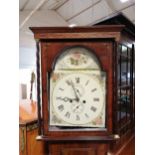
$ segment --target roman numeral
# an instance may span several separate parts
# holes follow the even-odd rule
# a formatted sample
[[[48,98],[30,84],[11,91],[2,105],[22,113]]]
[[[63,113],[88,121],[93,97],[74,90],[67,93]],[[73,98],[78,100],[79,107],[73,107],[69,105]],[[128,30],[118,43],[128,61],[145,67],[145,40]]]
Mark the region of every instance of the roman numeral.
[[[59,105],[58,108],[61,112],[62,111],[64,110],[64,106],[63,105]]]
[[[68,80],[66,80],[66,83],[69,85],[71,85],[71,82]]]
[[[59,88],[59,90],[64,91],[64,89],[63,88]]]
[[[96,112],[97,108],[93,106],[90,108],[93,112]]]
[[[65,117],[70,118],[70,113],[68,112],[66,112]]]
[[[90,91],[93,92],[94,92],[98,89],[96,88],[95,88]]]
[[[86,113],[85,112],[85,117],[89,118],[88,114]]]
[[[95,98],[93,99],[95,102],[99,102],[99,98]]]

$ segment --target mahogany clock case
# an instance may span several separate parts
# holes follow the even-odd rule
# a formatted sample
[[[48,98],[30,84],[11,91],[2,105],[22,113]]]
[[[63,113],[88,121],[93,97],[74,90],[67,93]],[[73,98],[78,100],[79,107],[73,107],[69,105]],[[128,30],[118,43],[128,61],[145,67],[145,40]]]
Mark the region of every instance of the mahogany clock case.
[[[81,142],[85,142],[85,146],[87,143],[90,149],[92,144],[98,150],[103,149],[106,154],[109,145],[106,144],[116,141],[120,135],[121,136],[129,131],[131,131],[134,124],[134,81],[133,77],[134,69],[134,44],[132,47],[128,47],[128,43],[133,44],[133,40],[127,35],[122,34],[121,32],[124,27],[123,25],[107,25],[103,26],[81,27],[68,28],[70,27],[33,27],[29,28],[33,31],[36,41],[37,57],[37,91],[38,97],[37,101],[38,105],[38,113],[39,135],[38,139],[42,140],[47,142],[49,146],[49,152],[53,152],[56,148],[60,155],[60,150],[67,147],[62,143],[68,143],[67,149],[73,143],[77,144],[74,149],[78,152],[84,147]],[[101,128],[76,127],[65,127],[49,126],[49,77],[54,70],[56,64],[59,57],[63,53],[64,49],[70,48],[72,47],[84,47],[89,49],[95,56],[99,63],[101,70],[106,73],[106,106],[105,127]],[[124,75],[124,69],[122,72],[122,65],[130,68],[125,70],[125,75],[126,80],[125,83],[122,79],[122,75]],[[67,151],[68,153],[64,152],[68,155],[70,151],[74,154],[74,150]],[[128,101],[126,97],[124,101],[125,95],[130,97]],[[130,72],[130,78],[128,79],[127,73]],[[85,153],[92,154],[87,149]],[[123,65],[125,61],[126,65]],[[103,146],[100,146],[102,142]],[[98,155],[99,153],[93,153]],[[56,146],[50,144],[52,143]],[[79,149],[78,151],[75,149]]]
[[[55,64],[52,62],[56,62],[55,59],[56,58],[60,55],[60,51],[64,50],[64,48],[69,47],[77,46],[78,45],[87,47],[94,50],[98,59],[101,64],[102,70],[104,70],[107,74],[107,101],[106,103],[111,103],[112,105],[112,98],[109,96],[112,96],[112,89],[110,89],[110,88],[112,81],[110,77],[112,76],[112,61],[111,57],[113,49],[113,41],[107,40],[97,40],[99,41],[93,40],[78,40],[74,41],[70,40],[64,41],[66,40],[56,41],[51,40],[53,41],[51,42],[41,42],[41,46],[44,51],[44,47],[46,47],[46,52],[42,52],[42,62],[42,78],[43,82],[42,86],[43,94],[43,100],[44,104],[43,106],[43,110],[45,110],[45,116],[43,112],[43,122],[45,122],[43,125],[45,136],[50,136],[54,138],[57,134],[58,137],[63,137],[68,136],[69,133],[73,134],[71,135],[77,136],[77,134],[81,136],[86,136],[88,133],[83,127],[83,129],[81,128],[82,132],[78,130],[78,133],[72,128],[74,130],[68,131],[66,133],[65,129],[61,130],[61,132],[57,131],[59,130],[54,131],[54,127],[53,130],[54,132],[52,132],[51,127],[49,129],[49,112],[48,107],[49,107],[48,103],[49,93],[47,88],[45,88],[49,83],[46,77],[44,76],[52,72],[52,66]],[[96,131],[89,129],[89,134],[90,135],[95,136],[103,135],[105,128],[100,131],[97,128]],[[112,123],[109,116],[108,121],[106,121],[106,126],[110,132],[111,129],[112,132]],[[110,107],[109,109],[107,104],[107,114],[110,113]],[[99,52],[102,51],[102,54]],[[99,47],[101,48],[96,48]],[[107,53],[108,50],[108,55]]]

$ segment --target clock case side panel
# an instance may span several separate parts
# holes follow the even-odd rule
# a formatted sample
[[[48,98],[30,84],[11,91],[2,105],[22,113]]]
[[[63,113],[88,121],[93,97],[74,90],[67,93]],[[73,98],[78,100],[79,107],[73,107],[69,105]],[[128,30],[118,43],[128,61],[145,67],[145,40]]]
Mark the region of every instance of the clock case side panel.
[[[69,134],[69,132],[49,132],[48,127],[48,115],[49,117],[48,110],[48,95],[47,78],[48,80],[47,72],[51,71],[48,69],[47,69],[49,66],[46,65],[47,61],[49,64],[48,59],[49,59],[47,54],[49,50],[48,48],[50,48],[50,44],[54,43],[52,39],[52,41],[47,40],[49,41],[47,43],[43,41],[41,45],[42,45],[41,50],[42,48],[42,84],[43,90],[42,88],[43,94],[43,131],[43,135],[46,136],[53,136],[53,138],[56,136],[68,136]],[[110,71],[107,71],[108,75],[108,79],[112,79],[106,84],[109,86],[109,91],[110,93],[108,98],[110,98],[112,98],[113,95],[112,90],[112,80],[113,74],[112,65],[112,61],[111,56],[113,52],[113,45],[114,41],[113,40],[109,42],[111,42],[110,49],[111,52],[106,53],[105,52],[103,56],[99,57],[99,58],[101,62],[105,61],[106,59],[106,64],[101,63],[103,64],[101,65],[104,66],[111,68]],[[108,111],[107,116],[109,121],[108,126],[109,133],[105,132],[97,131],[84,131],[80,132],[80,135],[87,135],[98,136],[102,135],[112,134],[112,110],[110,110],[112,106],[113,101],[111,99],[110,104],[109,103],[107,107]],[[54,57],[58,54],[56,51],[58,50],[55,50],[50,59],[50,61],[54,61]],[[67,42],[72,43],[71,39],[64,42]],[[81,40],[75,40],[79,43],[81,43]],[[77,132],[74,136],[79,135],[79,132]],[[98,42],[95,38],[94,42]],[[101,40],[99,41],[103,42],[106,40]],[[69,135],[73,135],[71,131]],[[51,65],[50,63],[50,68],[51,70]],[[92,42],[89,40],[88,40],[88,41]],[[108,65],[109,63],[110,65],[110,66]],[[63,40],[59,41],[60,42]],[[108,61],[107,59],[108,57]],[[74,44],[74,41],[73,42]],[[99,55],[99,52],[98,53]]]
[[[117,41],[113,43],[113,107],[112,109],[113,113],[112,118],[113,116],[112,120],[113,118],[112,122],[113,126],[113,134],[118,135],[119,135],[119,133],[117,127],[118,126],[117,121],[117,109],[118,111],[117,102],[118,98],[117,97],[117,91],[118,89],[117,84],[118,86],[117,81],[117,70],[118,60],[117,62],[118,58],[118,51],[119,41],[118,43]]]

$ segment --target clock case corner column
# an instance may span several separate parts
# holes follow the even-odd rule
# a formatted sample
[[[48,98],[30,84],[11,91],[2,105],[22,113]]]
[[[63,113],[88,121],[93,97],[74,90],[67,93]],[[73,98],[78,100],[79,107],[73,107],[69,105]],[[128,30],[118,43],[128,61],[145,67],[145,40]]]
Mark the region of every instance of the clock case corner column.
[[[38,134],[39,136],[42,135],[42,120],[41,116],[42,118],[41,111],[41,48],[40,50],[41,46],[41,44],[40,46],[41,42],[40,39],[35,39],[36,43],[36,65],[37,81],[37,100],[38,116]]]

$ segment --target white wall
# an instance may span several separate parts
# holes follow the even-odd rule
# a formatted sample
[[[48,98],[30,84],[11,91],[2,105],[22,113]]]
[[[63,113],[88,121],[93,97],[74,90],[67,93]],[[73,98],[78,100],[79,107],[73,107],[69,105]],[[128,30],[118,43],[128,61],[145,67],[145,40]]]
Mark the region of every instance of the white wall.
[[[34,40],[32,32],[29,29],[29,27],[54,26],[67,26],[68,24],[63,18],[54,11],[46,11],[40,10],[42,11],[37,11],[33,14],[30,17],[20,29],[19,35],[19,67],[20,69],[25,68],[34,68],[36,60],[35,61],[36,53],[35,40]],[[30,14],[30,11],[21,11],[19,15],[19,24],[21,25]]]

